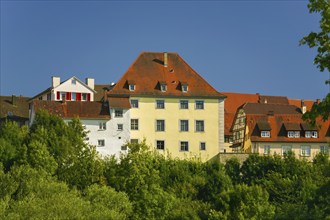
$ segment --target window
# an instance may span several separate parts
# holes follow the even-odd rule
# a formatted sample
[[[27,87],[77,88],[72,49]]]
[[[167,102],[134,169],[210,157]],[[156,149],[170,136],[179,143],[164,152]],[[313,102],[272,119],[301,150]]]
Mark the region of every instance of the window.
[[[328,146],[320,146],[320,153],[327,154],[328,154],[329,151]]]
[[[98,142],[98,147],[104,147],[105,145],[105,140],[103,139],[99,139]]]
[[[206,143],[204,142],[200,142],[200,149],[201,151],[205,151],[206,149]]]
[[[115,117],[123,117],[123,110],[115,110]]]
[[[204,109],[204,101],[198,100],[196,100],[195,103],[195,109]]]
[[[139,128],[139,123],[138,119],[131,119],[131,130],[138,130]]]
[[[270,153],[270,146],[268,145],[264,145],[264,153],[265,155],[269,155]]]
[[[180,120],[180,131],[189,131],[189,121],[187,120]]]
[[[50,101],[51,99],[51,93],[48,93],[47,96],[47,100]]]
[[[132,91],[136,90],[135,89],[135,85],[134,84],[130,84],[129,86],[129,90]]]
[[[72,93],[71,96],[71,100],[74,101],[76,100],[76,93]]]
[[[122,131],[123,129],[123,124],[117,124],[117,129],[118,131]]]
[[[165,131],[165,120],[156,120],[156,131]]]
[[[99,130],[106,130],[106,122],[100,122],[99,125]]]
[[[196,131],[199,132],[204,132],[204,121],[202,120],[196,120]]]
[[[181,87],[182,91],[183,92],[187,92],[188,90],[188,85],[182,85],[182,89]]]
[[[305,137],[307,138],[311,138],[312,134],[312,132],[310,131],[305,131]]]
[[[139,143],[138,139],[132,139],[131,138],[130,143],[134,144],[138,144]]]
[[[188,100],[180,100],[180,109],[188,109],[188,104],[189,104]]]
[[[261,137],[270,137],[270,131],[261,131]]]
[[[189,151],[189,145],[188,141],[181,141],[180,144],[180,151]]]
[[[156,100],[156,108],[159,109],[164,109],[165,107],[165,101],[163,100]]]
[[[72,85],[76,85],[76,80],[74,79],[72,79],[71,82]]]
[[[162,92],[166,92],[167,88],[167,85],[166,84],[162,84],[160,85],[161,89]]]
[[[82,93],[82,101],[87,101],[87,94],[86,93]]]
[[[312,131],[312,138],[317,138],[318,136],[318,132],[316,131]]]
[[[300,131],[288,131],[288,137],[291,138],[299,138],[300,136]]]
[[[121,151],[127,151],[127,145],[122,145],[121,147]]]
[[[163,140],[157,140],[156,143],[156,149],[159,150],[164,150],[165,148],[165,141]]]
[[[290,146],[282,146],[282,155],[287,154],[292,150],[292,147]]]
[[[225,136],[225,143],[232,143],[233,141],[233,136]]]
[[[311,154],[311,147],[309,146],[301,146],[301,153],[300,151],[301,155],[302,156],[309,157]]]
[[[131,100],[131,107],[134,108],[138,108],[139,106],[139,100]]]

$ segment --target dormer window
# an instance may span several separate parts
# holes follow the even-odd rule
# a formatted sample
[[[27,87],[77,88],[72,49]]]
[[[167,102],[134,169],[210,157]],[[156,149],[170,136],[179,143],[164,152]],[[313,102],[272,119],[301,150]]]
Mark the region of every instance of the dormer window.
[[[135,81],[131,80],[127,80],[127,84],[128,84],[129,91],[135,91],[136,88]]]
[[[318,136],[318,132],[316,131],[305,131],[305,137],[308,138],[317,138]]]
[[[270,131],[261,131],[261,137],[268,138],[270,137]]]
[[[130,92],[131,91],[135,91],[135,84],[130,84],[129,87]]]
[[[300,136],[300,131],[288,131],[288,137],[291,138],[299,138]]]
[[[161,84],[161,90],[162,92],[166,92],[167,88],[167,85],[165,84]]]
[[[188,92],[188,84],[185,82],[181,82],[181,88],[182,92]]]

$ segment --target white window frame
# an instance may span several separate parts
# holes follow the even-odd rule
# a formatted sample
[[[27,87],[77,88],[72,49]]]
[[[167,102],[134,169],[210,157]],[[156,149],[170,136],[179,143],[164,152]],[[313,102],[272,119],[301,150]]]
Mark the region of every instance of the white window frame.
[[[294,138],[300,138],[300,131],[294,131]]]
[[[123,129],[123,124],[117,124],[117,129],[118,131],[122,131]]]
[[[182,85],[182,89],[181,87],[182,91],[183,92],[188,92],[188,85]]]
[[[156,140],[156,149],[159,150],[165,150],[165,140]],[[160,145],[161,144],[163,145]]]
[[[288,131],[287,135],[289,139],[290,138],[294,138],[295,136],[295,135],[294,131]]]
[[[306,157],[310,157],[311,155],[311,146],[307,145],[303,145],[302,147],[301,145],[300,152],[300,156]]]
[[[270,131],[261,131],[261,137],[268,138],[270,137]]]
[[[264,155],[270,155],[270,145],[265,145],[263,146],[264,150]]]
[[[166,92],[167,90],[167,85],[165,84],[160,84],[160,87],[162,92]]]
[[[180,109],[189,109],[189,100],[180,100]]]
[[[203,110],[204,108],[204,103],[205,105],[204,100],[195,100],[195,109],[198,110]]]
[[[180,141],[180,151],[185,152],[189,152],[189,142],[187,141]],[[182,145],[185,144],[186,144],[186,146]]]
[[[131,119],[131,130],[139,130],[139,119]],[[134,125],[133,123],[134,121]]]
[[[104,147],[105,145],[105,140],[103,139],[98,139],[98,147]]]
[[[312,132],[310,131],[305,131],[305,137],[307,138],[311,138],[312,136]]]
[[[165,120],[163,119],[159,119],[157,120],[156,121],[156,129],[154,129],[158,132],[164,132],[165,130]]]
[[[165,109],[165,100],[156,100],[156,109]]]
[[[135,84],[129,84],[129,91],[135,91],[136,87]]]
[[[71,85],[76,85],[76,80],[74,79],[71,80]]]
[[[180,120],[179,123],[179,127],[180,125],[179,130],[181,132],[189,132],[189,120],[183,119],[185,120]],[[187,129],[182,129],[182,128],[186,128]],[[188,124],[185,124],[186,123]]]
[[[280,148],[282,148],[282,155],[285,155],[283,154],[290,152],[288,151],[292,151],[292,146],[286,145],[284,145]]]
[[[106,130],[107,126],[106,128],[106,122],[99,122],[99,130]]]
[[[321,146],[320,147],[320,153],[327,154],[329,153],[329,147],[325,145]]]
[[[130,104],[131,102],[131,107],[134,108],[139,108],[139,100],[137,99],[131,99]]]
[[[122,118],[123,116],[123,110],[121,109],[115,109],[114,114],[115,116],[113,117],[118,118]]]
[[[195,120],[195,131],[198,132],[205,132],[205,124],[204,120]],[[198,123],[203,123],[201,125]]]
[[[318,132],[316,131],[312,131],[312,138],[318,138]]]

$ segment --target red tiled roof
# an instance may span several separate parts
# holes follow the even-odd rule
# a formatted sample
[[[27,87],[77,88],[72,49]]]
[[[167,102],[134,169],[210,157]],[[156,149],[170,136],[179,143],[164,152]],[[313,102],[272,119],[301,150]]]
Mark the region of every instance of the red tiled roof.
[[[45,109],[50,113],[58,116],[64,118],[71,118],[78,117],[82,119],[110,119],[109,107],[107,103],[99,102],[89,102],[69,101],[65,102],[47,101],[34,100],[33,103],[36,112],[40,109]]]
[[[314,100],[303,100],[305,107],[306,105],[306,109],[307,111],[311,110],[311,109],[315,102]],[[289,99],[289,103],[290,105],[294,105],[300,108],[301,108],[301,104],[302,100],[300,99]]]
[[[107,92],[109,96],[147,96],[190,97],[208,97],[212,98],[225,97],[217,91],[195,71],[176,53],[167,53],[167,60],[168,64],[165,68],[164,61],[164,53],[156,52],[142,52],[117,83],[115,87],[111,91]],[[167,92],[162,92],[159,87],[159,82],[166,82],[167,88]],[[180,82],[185,82],[188,86],[188,92],[182,92]],[[135,91],[130,91],[127,85],[132,84],[134,80],[135,87]]]
[[[259,102],[262,103],[279,104],[287,104],[285,105],[289,104],[288,98],[283,96],[268,96],[260,95],[259,98]]]
[[[272,104],[266,103],[268,104],[262,103],[247,103],[245,104],[244,104],[243,108],[246,114],[261,114],[265,115],[270,114],[301,114],[301,110],[295,106],[291,105]]]
[[[249,130],[249,135],[252,141],[259,142],[313,142],[315,143],[320,142],[324,143],[330,141],[329,130],[330,129],[329,125],[330,119],[324,122],[318,119],[318,123],[322,126],[318,130],[318,138],[305,138],[303,130],[301,134],[300,138],[287,138],[287,130],[302,130],[300,126],[305,122],[301,119],[301,114],[277,115],[272,116],[258,115],[249,114],[247,117],[247,125],[250,129]],[[271,137],[267,138],[260,137],[260,131],[258,128],[257,123],[261,120],[267,120],[271,128]]]
[[[115,108],[130,109],[131,107],[129,100],[129,98],[125,97],[127,98],[117,97],[112,97],[108,99],[109,101],[110,108]]]
[[[257,103],[259,99],[259,95],[257,94],[247,94],[233,93],[229,93],[225,92],[221,94],[223,94],[227,97],[225,101],[225,113],[236,113],[237,109],[245,103],[248,102]]]
[[[8,113],[12,115],[13,116],[20,117],[28,119],[29,117],[29,106],[28,102],[29,98],[28,97],[18,96],[0,96],[0,118],[6,118],[8,115]],[[14,100],[14,104],[13,102]]]

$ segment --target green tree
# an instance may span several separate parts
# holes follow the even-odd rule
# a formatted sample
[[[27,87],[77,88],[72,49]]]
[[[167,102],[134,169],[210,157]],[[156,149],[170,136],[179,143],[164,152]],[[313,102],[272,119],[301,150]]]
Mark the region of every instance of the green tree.
[[[311,48],[317,48],[317,54],[315,58],[314,57],[314,62],[322,73],[325,70],[330,72],[330,0],[310,0],[308,6],[310,13],[318,13],[322,16],[319,22],[320,29],[319,32],[311,32],[300,41],[300,45],[307,45]],[[330,93],[328,93],[324,99],[318,104],[314,104],[311,110],[306,112],[303,117],[307,121],[314,125],[316,124],[316,117],[321,116],[325,120],[329,119],[330,109]],[[326,81],[326,84],[330,84],[330,79]]]
[[[232,158],[228,160],[227,160],[225,164],[225,169],[227,174],[231,179],[233,184],[239,184],[241,182],[240,167],[240,163],[238,159],[236,158]]]

